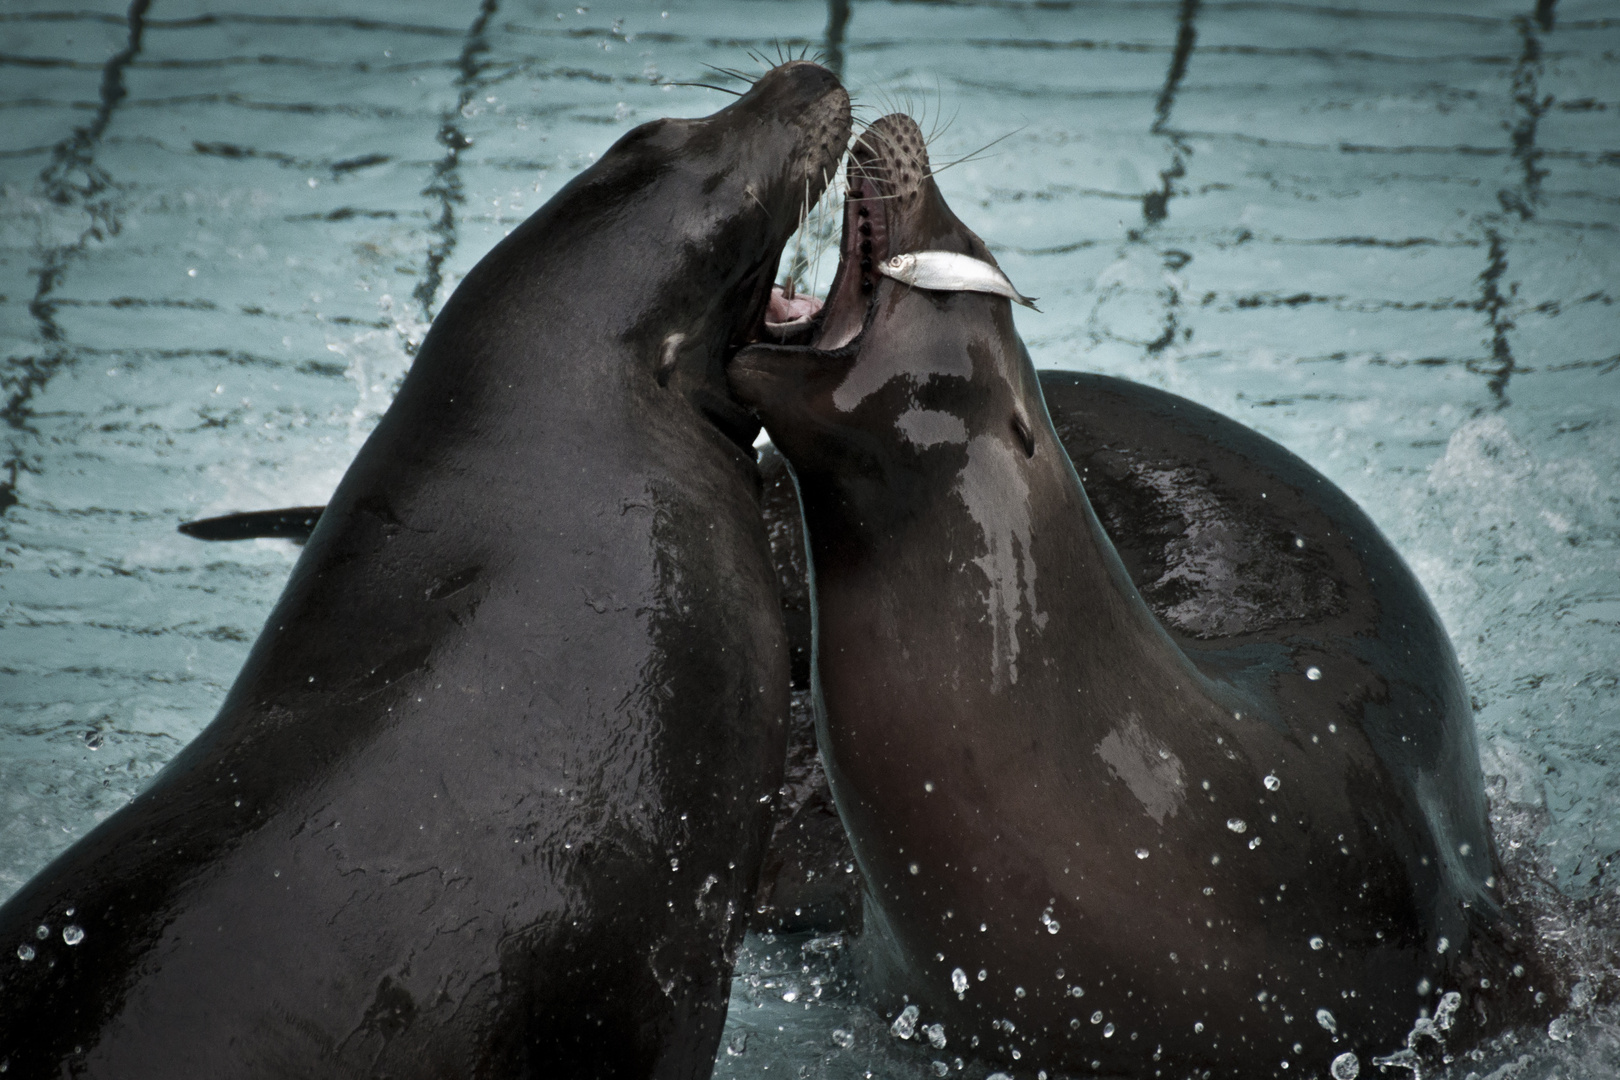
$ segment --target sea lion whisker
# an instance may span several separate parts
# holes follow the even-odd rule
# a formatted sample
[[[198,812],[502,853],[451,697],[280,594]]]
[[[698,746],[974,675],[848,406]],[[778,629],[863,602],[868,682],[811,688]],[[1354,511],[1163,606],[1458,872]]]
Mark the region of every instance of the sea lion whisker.
[[[931,176],[962,163],[981,159],[985,151],[1025,129],[1028,125],[1021,126],[1005,134],[973,151],[959,158],[931,168],[929,174]]]
[[[673,82],[668,84],[673,86],[697,88],[705,88],[730,94],[739,97],[743,96],[745,92],[711,84],[692,82]]]
[[[751,87],[759,77],[739,69],[720,66],[703,62],[702,66],[712,71],[738,80]]]
[[[949,119],[945,121],[943,125],[939,124],[937,115],[935,125],[924,138],[925,146],[930,146],[939,138],[949,131],[960,115],[960,105],[953,110]],[[939,115],[943,116],[943,110]]]
[[[936,73],[935,85],[934,106],[932,123],[923,139],[925,146],[929,145],[939,134],[939,120],[944,113],[943,92]],[[923,126],[919,121],[919,127]]]

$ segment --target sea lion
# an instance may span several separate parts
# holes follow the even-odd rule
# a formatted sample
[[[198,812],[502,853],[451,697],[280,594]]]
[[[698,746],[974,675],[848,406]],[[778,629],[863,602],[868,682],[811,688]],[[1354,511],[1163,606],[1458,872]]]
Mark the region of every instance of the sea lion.
[[[1205,564],[1147,540],[1164,561],[1137,569],[1165,601],[1186,584],[1194,602],[1161,623],[1104,532],[1054,428],[1004,291],[924,289],[879,273],[886,259],[917,251],[957,252],[995,268],[989,250],[947,207],[929,174],[922,135],[907,117],[876,122],[852,151],[841,263],[811,346],[751,346],[731,362],[732,384],[794,468],[807,526],[816,624],[814,680],[822,758],[865,883],[867,987],[904,1035],[937,1023],[949,1046],[1030,1067],[1234,1077],[1344,1074],[1402,1046],[1412,1029],[1461,1042],[1500,1022],[1530,995],[1501,899],[1467,694],[1442,624],[1409,570],[1354,503],[1292,454],[1239,425],[1156,392],[1103,387],[1130,406],[1082,468],[1131,472],[1156,496],[1123,512],[1161,511],[1135,528],[1204,534]],[[1081,413],[1098,383],[1049,377],[1045,384]],[[1221,573],[1256,576],[1256,585],[1199,579]]]
[[[758,424],[726,394],[724,360],[762,325],[781,248],[841,155],[849,133],[849,97],[825,68],[798,61],[768,72],[731,106],[703,119],[655,121],[632,130],[481,260],[442,309],[393,403],[335,492],[217,719],[134,800],[75,844],[0,908],[0,1059],[10,1076],[445,1076],[696,1077],[709,1075],[725,1014],[732,958],[754,888],[782,757],[789,666],[751,447]]]
[[[763,521],[777,577],[788,649],[791,692],[784,773],[773,810],[770,833],[748,925],[755,930],[856,932],[860,924],[860,887],[851,852],[819,762],[810,696],[811,617],[802,524],[797,497],[785,460],[767,443],[758,450]],[[205,541],[280,539],[306,544],[325,509],[323,505],[222,514],[179,524],[182,534]]]

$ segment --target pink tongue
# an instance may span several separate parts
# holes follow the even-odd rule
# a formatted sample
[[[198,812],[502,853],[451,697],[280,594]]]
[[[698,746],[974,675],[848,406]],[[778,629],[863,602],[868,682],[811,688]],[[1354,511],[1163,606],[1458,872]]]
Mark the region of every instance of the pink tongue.
[[[812,316],[818,312],[823,305],[823,300],[801,293],[790,299],[786,297],[780,285],[773,285],[766,313],[766,322],[778,324],[793,322]]]

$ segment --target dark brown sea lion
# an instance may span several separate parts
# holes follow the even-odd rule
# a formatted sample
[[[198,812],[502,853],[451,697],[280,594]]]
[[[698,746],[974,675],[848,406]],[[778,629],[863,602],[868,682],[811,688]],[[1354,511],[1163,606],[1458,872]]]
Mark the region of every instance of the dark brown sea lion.
[[[1140,532],[1179,534],[1210,558],[1187,560],[1174,539],[1133,545],[1159,561],[1127,568],[1103,529],[1061,443],[1004,296],[913,287],[882,274],[893,255],[941,250],[995,263],[939,196],[916,124],[896,116],[875,123],[851,158],[842,263],[810,347],[757,346],[738,353],[731,378],[794,468],[808,530],[816,620],[815,679],[823,760],[865,882],[869,988],[906,1030],[937,1023],[950,1046],[1025,1065],[1148,1075],[1288,1076],[1342,1074],[1400,1049],[1421,1014],[1435,1035],[1461,1042],[1500,1022],[1531,995],[1502,909],[1470,710],[1452,648],[1421,587],[1371,522],[1344,494],[1277,444],[1169,395],[1081,378],[1043,380],[1072,416],[1124,402],[1080,466],[1087,474],[1130,473],[1154,496],[1113,510]]]
[[[786,240],[848,140],[849,98],[827,70],[794,62],[766,74],[733,105],[705,119],[656,121],[631,131],[475,266],[437,317],[397,397],[336,491],[218,717],[142,794],[70,848],[0,908],[0,1067],[11,1077],[708,1077],[729,994],[732,958],[755,887],[782,759],[790,667],[751,450],[758,426],[726,393],[725,360],[764,323],[772,278]]]

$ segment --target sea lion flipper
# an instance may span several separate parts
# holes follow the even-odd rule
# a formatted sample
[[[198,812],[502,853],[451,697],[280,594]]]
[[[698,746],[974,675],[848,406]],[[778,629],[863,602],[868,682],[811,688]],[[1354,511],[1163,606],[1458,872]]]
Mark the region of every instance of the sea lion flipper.
[[[178,527],[179,532],[193,538],[206,541],[230,541],[263,538],[289,539],[301,544],[308,540],[325,508],[321,505],[243,512],[183,522]]]

